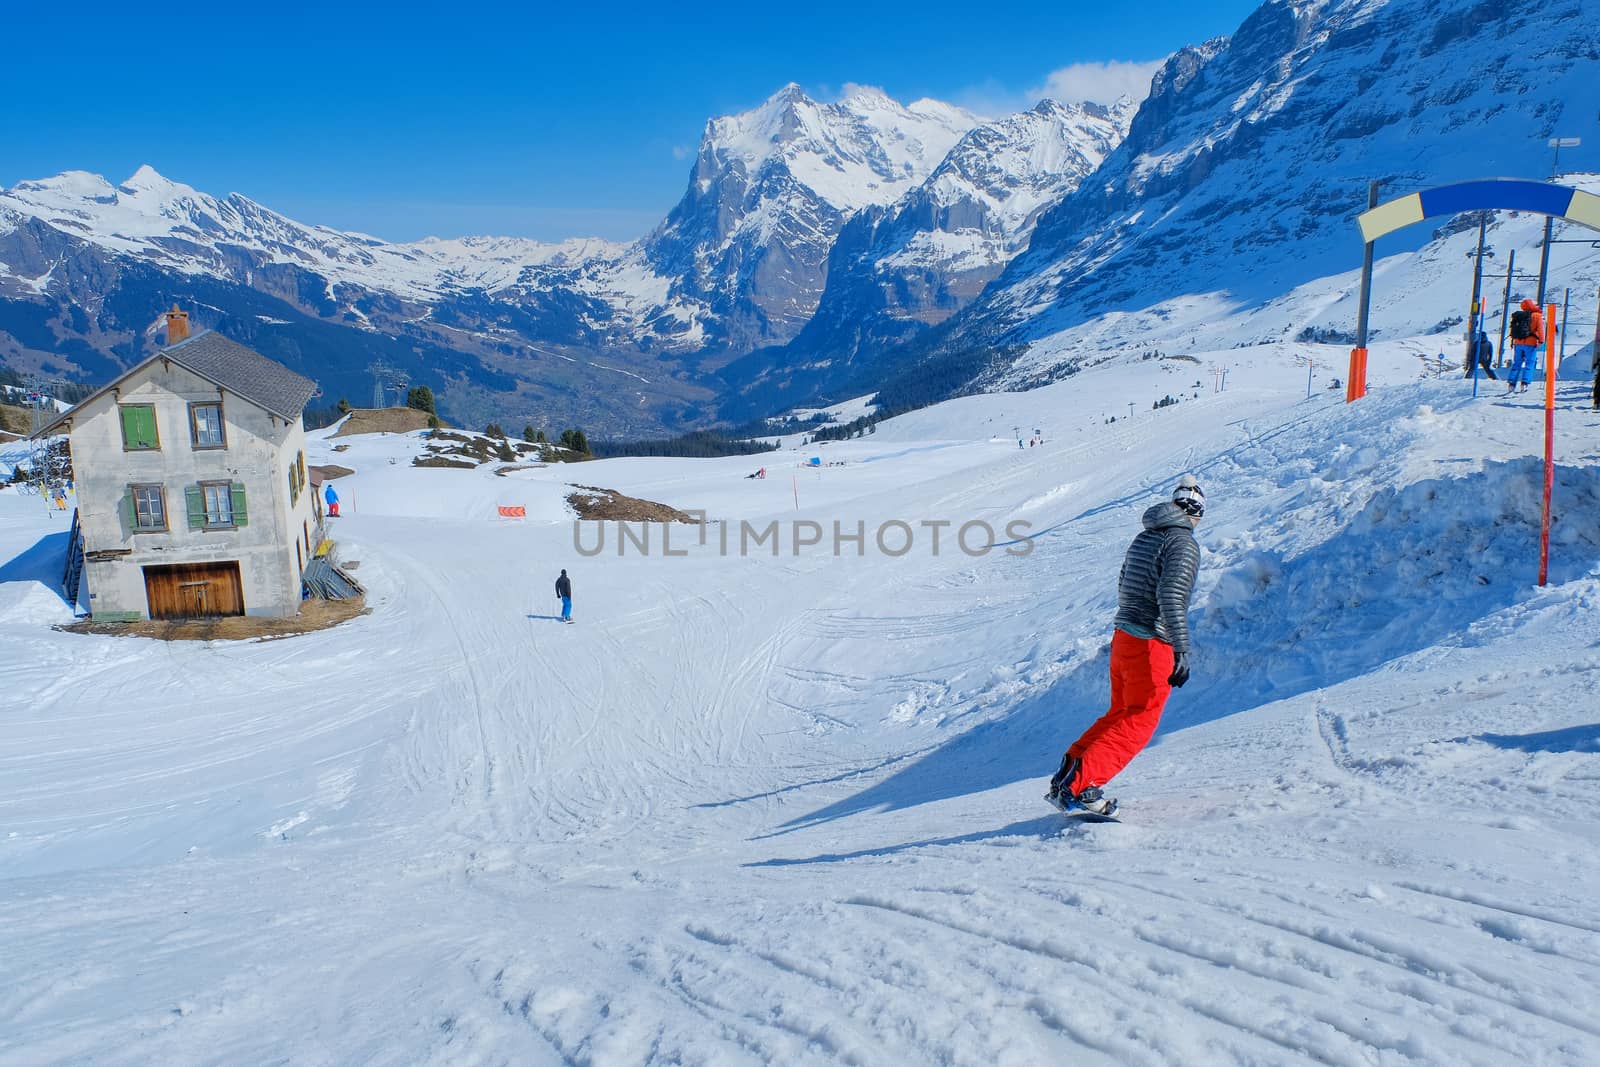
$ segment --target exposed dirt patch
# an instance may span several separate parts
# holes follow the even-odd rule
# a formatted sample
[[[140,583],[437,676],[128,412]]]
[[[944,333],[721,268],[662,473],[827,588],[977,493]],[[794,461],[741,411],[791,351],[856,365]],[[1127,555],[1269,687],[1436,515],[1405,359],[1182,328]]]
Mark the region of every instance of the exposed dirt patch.
[[[165,640],[270,640],[323,630],[370,612],[361,596],[344,600],[311,599],[303,602],[298,616],[292,618],[236,617],[213,619],[170,621],[145,620],[132,623],[95,622],[91,619],[54,627],[64,632],[143,637]]]
[[[338,437],[381,432],[404,433],[427,428],[430,415],[425,412],[405,407],[393,407],[382,409],[354,409],[333,436]]]
[[[32,426],[32,416],[27,408],[6,404],[0,404],[0,430],[15,434],[19,436],[25,436],[31,432]]]
[[[504,476],[510,472],[522,470],[537,469],[542,469],[548,465],[540,463],[532,464],[516,464],[497,467],[493,472],[497,476]]]
[[[678,522],[697,525],[696,520],[684,512],[660,503],[630,497],[610,489],[586,486],[575,486],[574,491],[566,496],[567,503],[574,508],[579,518],[585,520],[608,520],[638,522]]]
[[[468,469],[475,469],[477,464],[468,460],[460,460],[438,455],[432,455],[425,457],[413,457],[412,465],[418,467]]]

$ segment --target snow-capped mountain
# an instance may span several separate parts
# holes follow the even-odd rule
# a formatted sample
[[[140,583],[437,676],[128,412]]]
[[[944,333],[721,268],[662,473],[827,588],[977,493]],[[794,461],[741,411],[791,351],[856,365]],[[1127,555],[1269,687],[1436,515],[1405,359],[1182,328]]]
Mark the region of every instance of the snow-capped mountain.
[[[334,285],[350,285],[422,302],[471,288],[493,293],[546,276],[563,276],[577,285],[587,265],[618,260],[626,246],[596,239],[575,239],[553,244],[513,238],[428,239],[408,244],[390,243],[365,235],[300,224],[236,192],[219,199],[164,177],[147,165],[116,187],[99,175],[76,171],[43,180],[22,182],[0,193],[0,219],[10,215],[11,229],[30,217],[110,252],[134,255],[155,266],[185,274],[204,273],[222,280],[237,280],[240,270],[287,265],[314,270]],[[48,286],[47,275],[32,280],[36,291]]]
[[[928,178],[890,205],[861,210],[845,225],[830,255],[826,287],[818,308],[799,336],[781,351],[759,353],[736,373],[765,385],[822,361],[838,376],[856,373],[854,358],[858,350],[878,351],[947,318],[972,301],[1027,244],[1040,214],[1078,186],[1123,138],[1138,105],[1125,98],[1110,106],[1042,101],[1029,111],[977,126],[966,133]]]
[[[902,106],[874,88],[857,87],[835,104],[820,104],[791,83],[752,111],[708,122],[686,194],[660,227],[643,241],[641,253],[656,274],[674,278],[672,293],[704,306],[714,344],[735,354],[790,339],[810,320],[825,286],[829,252],[844,223],[861,209],[890,204],[927,179],[979,118],[959,108],[927,99]]]
[[[889,203],[929,175],[977,118],[934,100],[901,106],[877,90],[857,88],[836,104],[819,104],[791,85],[752,111],[709,122],[685,199],[652,235],[631,245],[582,239],[553,244],[488,236],[398,243],[296,222],[236,193],[218,198],[165,178],[147,165],[121,185],[78,171],[0,191],[0,359],[101,380],[157,345],[159,312],[173,301],[193,308],[199,324],[218,327],[322,381],[326,393],[362,397],[367,363],[380,358],[431,382],[457,417],[583,423],[603,433],[622,434],[704,422],[716,399],[701,365],[794,336],[822,293],[828,253],[841,225],[862,207]]]
[[[1269,0],[1230,36],[1183,49],[1168,59],[1137,111],[1049,103],[993,123],[933,100],[902,105],[869,88],[821,104],[791,84],[751,111],[708,122],[684,197],[657,229],[633,245],[478,238],[398,244],[293,222],[238,194],[217,199],[143,169],[121,186],[78,172],[0,192],[0,361],[99,381],[155,347],[158,312],[172,302],[323,382],[326,394],[362,397],[367,363],[380,358],[429,381],[458,418],[582,424],[601,435],[653,431],[859,395],[915,380],[923,400],[961,389],[1032,384],[1129,351],[1208,349],[1349,331],[1351,273],[1361,252],[1353,221],[1375,179],[1389,196],[1468,177],[1547,175],[1551,135],[1589,138],[1566,164],[1594,166],[1592,120],[1600,108],[1598,0],[1472,6],[1462,0]],[[1427,250],[1401,266],[1405,291],[1471,282],[1464,266],[1440,261],[1446,229],[1421,227],[1384,240],[1379,255]],[[1374,303],[1375,331],[1441,332],[1451,323],[1387,301],[1381,286]],[[1584,279],[1573,245],[1552,252],[1553,282]],[[1500,217],[1491,233],[1523,242],[1522,267],[1537,253],[1514,218]]]
[[[1016,385],[1064,370],[1093,352],[1155,341],[1205,348],[1283,339],[1308,329],[1350,331],[1354,306],[1339,290],[1295,316],[1275,315],[1269,332],[1251,318],[1294,290],[1360,266],[1361,243],[1352,218],[1365,208],[1368,181],[1381,181],[1383,198],[1453,181],[1498,176],[1545,179],[1552,168],[1548,137],[1592,134],[1600,102],[1600,40],[1593,35],[1600,0],[1574,0],[1554,6],[1519,0],[1494,5],[1440,4],[1435,0],[1270,0],[1245,20],[1234,36],[1178,52],[1164,66],[1123,141],[1093,177],[1041,218],[1030,245],[949,333],[937,357],[958,362],[980,347],[1027,351],[1017,365],[1005,364],[979,380]],[[1439,324],[1398,303],[1385,307],[1380,285],[1373,323],[1378,331],[1423,332]],[[1421,248],[1441,231],[1424,225],[1380,241],[1379,256]],[[1464,315],[1472,268],[1464,261],[1430,266],[1457,286]],[[1537,266],[1537,227],[1528,227],[1517,266]],[[1580,257],[1557,245],[1551,259],[1554,280]]]
[[[326,395],[362,400],[372,389],[364,369],[379,359],[451,395],[458,417],[476,420],[489,412],[542,424],[581,419],[598,426],[611,413],[630,412],[638,429],[659,425],[659,418],[638,418],[639,390],[617,396],[611,385],[667,303],[667,282],[621,262],[628,246],[591,239],[552,244],[505,238],[430,239],[403,245],[297,222],[236,193],[220,199],[163,177],[147,165],[119,186],[95,175],[73,172],[0,191],[0,359],[102,381],[159,345],[159,312],[173,302],[192,309],[197,324],[218,328],[320,381]],[[676,383],[650,391],[657,404],[702,401],[708,393]],[[603,366],[589,358],[600,351],[610,356]]]

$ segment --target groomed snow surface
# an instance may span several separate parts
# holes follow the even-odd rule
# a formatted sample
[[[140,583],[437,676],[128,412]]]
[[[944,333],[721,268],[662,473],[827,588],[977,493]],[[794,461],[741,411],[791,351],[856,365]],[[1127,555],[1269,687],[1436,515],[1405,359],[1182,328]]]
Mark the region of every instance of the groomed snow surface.
[[[9,1064],[1592,1064],[1600,1061],[1600,472],[1600,422],[1574,384],[1561,386],[1550,585],[1537,589],[1542,410],[1450,378],[1425,378],[1397,351],[1373,354],[1371,396],[1348,407],[1281,347],[1236,353],[1225,393],[1196,364],[1162,360],[1091,371],[1040,391],[966,398],[893,420],[862,441],[730,460],[614,460],[508,474],[409,468],[414,437],[316,440],[311,458],[352,466],[334,536],[370,591],[373,613],[329,632],[274,641],[173,644],[52,631],[72,615],[52,588],[66,534],[35,498],[0,492],[0,1061]],[[1062,749],[1102,711],[1116,569],[1141,512],[1190,469],[1208,491],[1192,682],[1174,695],[1157,741],[1114,782],[1124,824],[1071,826],[1040,799]],[[728,521],[730,552],[678,526],[667,558],[655,529],[650,553],[579,555],[562,501],[566,481],[614,488]],[[1032,553],[964,555],[946,527],[936,554],[923,521],[1032,523]],[[740,522],[780,521],[781,555],[737,555]],[[561,626],[551,583],[562,566],[573,576],[577,625]],[[898,518],[917,536],[903,557],[881,553],[874,532]],[[833,522],[867,529],[866,554],[833,554]],[[819,523],[824,543],[792,552],[795,519]],[[493,519],[496,503],[525,504],[527,522]],[[1015,428],[1044,430],[1044,446],[1017,449]],[[797,467],[813,452],[844,466]]]

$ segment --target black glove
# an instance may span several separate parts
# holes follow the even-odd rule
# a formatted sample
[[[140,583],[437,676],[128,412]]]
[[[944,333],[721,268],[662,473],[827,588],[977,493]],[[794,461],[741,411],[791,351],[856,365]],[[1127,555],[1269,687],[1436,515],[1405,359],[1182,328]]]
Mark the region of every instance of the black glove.
[[[1168,677],[1168,684],[1174,688],[1182,687],[1190,677],[1190,671],[1187,652],[1176,653],[1172,674]]]

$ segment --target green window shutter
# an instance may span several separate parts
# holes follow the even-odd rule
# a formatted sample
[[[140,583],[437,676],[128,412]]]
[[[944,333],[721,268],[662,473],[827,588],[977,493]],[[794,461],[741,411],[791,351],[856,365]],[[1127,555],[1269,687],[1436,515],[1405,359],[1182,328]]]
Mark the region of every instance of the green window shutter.
[[[130,488],[125,490],[119,506],[123,517],[127,524],[130,531],[138,530],[135,499],[133,492]]]
[[[121,408],[122,425],[125,447],[132,449],[151,449],[157,447],[156,423],[154,407],[144,405],[132,405]]]
[[[119,408],[124,445],[125,448],[134,448],[138,447],[139,434],[137,421],[138,409],[127,407]]]
[[[247,526],[248,520],[245,488],[242,483],[231,483],[231,495],[233,526],[241,528]]]
[[[189,528],[194,529],[204,528],[206,521],[206,512],[203,492],[198,485],[185,487],[186,508]]]

